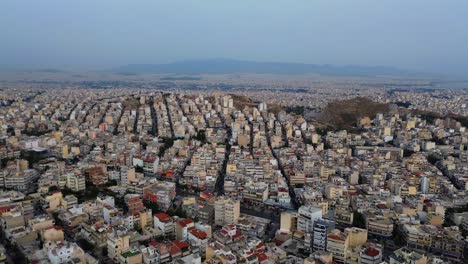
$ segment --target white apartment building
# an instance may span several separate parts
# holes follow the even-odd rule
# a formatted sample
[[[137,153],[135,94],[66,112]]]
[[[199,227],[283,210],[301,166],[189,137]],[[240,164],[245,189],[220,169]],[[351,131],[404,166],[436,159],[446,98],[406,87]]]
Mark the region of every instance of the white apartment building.
[[[309,206],[301,206],[298,211],[298,222],[297,229],[302,232],[307,233],[312,233],[313,231],[314,222],[319,219],[322,218],[322,209],[320,208]]]

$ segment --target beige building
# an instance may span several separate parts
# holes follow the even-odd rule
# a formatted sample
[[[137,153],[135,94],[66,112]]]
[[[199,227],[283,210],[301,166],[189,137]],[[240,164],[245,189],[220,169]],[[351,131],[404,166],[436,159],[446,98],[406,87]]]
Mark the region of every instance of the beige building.
[[[346,228],[345,231],[349,238],[349,247],[352,248],[356,247],[356,246],[365,244],[367,241],[368,236],[368,232],[366,229],[356,228],[358,227],[353,227],[351,228]]]
[[[107,235],[107,244],[108,254],[109,258],[116,262],[119,261],[120,255],[124,252],[126,252],[130,250],[130,237],[126,232],[125,230],[115,230]]]
[[[53,193],[48,196],[45,197],[45,200],[48,204],[48,210],[49,212],[53,212],[54,211],[60,207],[62,203],[63,197],[62,193],[58,191],[58,192]]]
[[[64,239],[64,233],[62,228],[60,227],[51,227],[41,231],[41,235],[42,239],[44,242],[57,241],[63,241]]]
[[[367,229],[369,233],[369,234],[385,238],[390,238],[393,234],[394,227],[393,223],[390,219],[386,219],[382,217],[373,217],[367,219]]]
[[[297,230],[297,220],[298,216],[296,212],[283,212],[281,213],[280,226],[280,230],[283,231],[293,232]]]
[[[66,175],[67,180],[66,185],[69,189],[75,192],[83,191],[86,189],[86,185],[85,178],[83,175],[75,173],[70,173]]]
[[[349,242],[349,238],[347,234],[338,230],[334,230],[329,234],[327,236],[327,252],[331,253],[333,256],[333,260],[337,262],[338,263],[345,263],[347,258],[347,254]]]
[[[28,220],[28,224],[34,231],[38,231],[39,232],[43,230],[47,229],[54,226],[54,220],[46,215],[42,215],[44,216],[36,216],[35,218]]]
[[[240,214],[240,201],[238,200],[230,199],[232,198],[219,197],[215,202],[215,225],[237,224]]]

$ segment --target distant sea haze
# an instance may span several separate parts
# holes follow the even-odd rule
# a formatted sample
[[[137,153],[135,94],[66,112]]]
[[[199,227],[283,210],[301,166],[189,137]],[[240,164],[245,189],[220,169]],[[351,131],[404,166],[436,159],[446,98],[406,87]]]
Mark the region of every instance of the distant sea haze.
[[[129,64],[115,69],[112,71],[121,74],[159,73],[188,74],[228,74],[232,73],[283,74],[316,74],[332,76],[354,76],[358,77],[383,76],[411,76],[417,73],[407,71],[392,67],[374,66],[344,65],[346,66],[292,63],[276,62],[261,62],[221,59],[213,60],[193,60],[183,61],[165,64]]]
[[[453,89],[468,89],[468,80],[463,80],[465,81],[455,81],[439,82],[435,82],[431,85],[436,88]]]

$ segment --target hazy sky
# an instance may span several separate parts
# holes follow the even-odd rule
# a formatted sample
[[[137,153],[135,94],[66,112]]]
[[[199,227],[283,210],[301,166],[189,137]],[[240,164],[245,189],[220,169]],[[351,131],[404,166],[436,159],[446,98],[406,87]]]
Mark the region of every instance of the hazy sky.
[[[323,64],[345,64],[384,65],[423,70],[460,71],[468,69],[468,0],[271,0],[64,0],[0,0],[0,65],[26,65],[55,67],[69,65],[106,67],[131,63],[161,63],[187,59],[226,58],[265,61],[299,62]]]

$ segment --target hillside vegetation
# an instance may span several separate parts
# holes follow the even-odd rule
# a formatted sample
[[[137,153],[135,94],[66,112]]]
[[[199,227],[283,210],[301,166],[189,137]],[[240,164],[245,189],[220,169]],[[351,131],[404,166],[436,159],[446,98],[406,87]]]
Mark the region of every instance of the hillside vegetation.
[[[343,100],[339,100],[331,102],[325,107],[319,117],[319,121],[324,123],[329,126],[335,129],[345,129],[350,130],[356,127],[357,122],[359,118],[365,117],[374,118],[377,113],[387,113],[390,109],[389,105],[381,103],[375,102],[370,99],[362,97],[358,97],[353,99]]]

